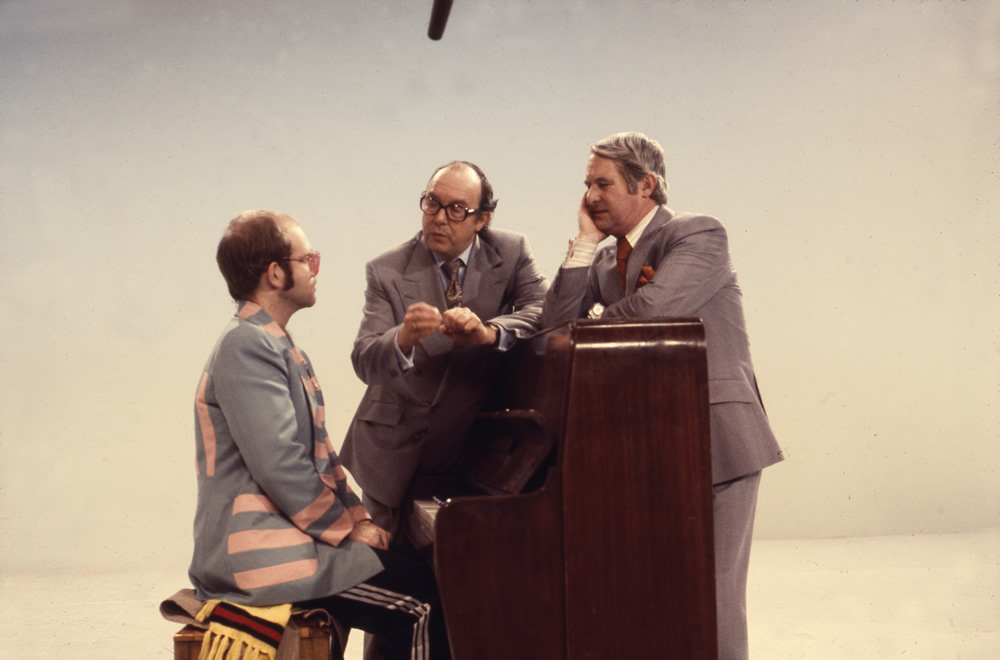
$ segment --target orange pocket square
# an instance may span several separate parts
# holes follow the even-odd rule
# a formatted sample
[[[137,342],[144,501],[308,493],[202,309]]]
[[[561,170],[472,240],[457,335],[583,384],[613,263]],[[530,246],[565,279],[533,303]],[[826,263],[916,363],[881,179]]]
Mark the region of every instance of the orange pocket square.
[[[645,264],[642,268],[640,276],[637,283],[637,287],[640,287],[648,283],[652,279],[655,274],[655,270],[651,267]]]

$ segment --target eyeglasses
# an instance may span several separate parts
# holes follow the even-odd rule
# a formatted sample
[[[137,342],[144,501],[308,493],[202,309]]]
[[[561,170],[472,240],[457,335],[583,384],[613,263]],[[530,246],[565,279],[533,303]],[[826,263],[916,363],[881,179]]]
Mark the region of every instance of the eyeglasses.
[[[470,215],[481,213],[481,209],[468,209],[461,202],[456,202],[448,205],[444,205],[430,193],[425,192],[421,194],[419,205],[422,211],[430,215],[435,215],[439,212],[441,208],[445,208],[445,215],[450,222],[457,223],[465,220]]]
[[[317,276],[320,268],[320,264],[321,256],[319,251],[314,250],[301,257],[287,257],[283,260],[305,262],[309,267],[311,276],[313,277]]]

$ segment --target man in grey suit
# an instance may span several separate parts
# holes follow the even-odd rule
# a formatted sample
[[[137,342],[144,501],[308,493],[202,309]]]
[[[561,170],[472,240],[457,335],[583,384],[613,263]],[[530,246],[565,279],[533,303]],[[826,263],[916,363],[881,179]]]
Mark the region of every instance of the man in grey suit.
[[[543,328],[584,316],[611,318],[700,317],[705,325],[709,381],[719,658],[748,658],[745,594],[756,499],[762,469],[783,459],[767,419],[756,385],[741,302],[742,294],[730,261],[726,231],[719,221],[709,216],[675,212],[667,208],[664,156],[658,142],[638,133],[620,133],[592,145],[585,176],[586,191],[578,209],[578,232],[544,302]],[[598,250],[598,243],[613,235],[618,243]]]
[[[391,532],[394,543],[404,543],[401,503],[415,475],[451,471],[462,451],[468,431],[490,393],[503,350],[537,330],[547,282],[535,263],[524,235],[490,227],[496,203],[491,185],[480,168],[468,162],[455,161],[436,170],[420,198],[422,229],[415,237],[383,253],[367,264],[364,313],[351,356],[356,373],[368,386],[347,433],[340,456],[363,490],[363,499],[376,524]]]

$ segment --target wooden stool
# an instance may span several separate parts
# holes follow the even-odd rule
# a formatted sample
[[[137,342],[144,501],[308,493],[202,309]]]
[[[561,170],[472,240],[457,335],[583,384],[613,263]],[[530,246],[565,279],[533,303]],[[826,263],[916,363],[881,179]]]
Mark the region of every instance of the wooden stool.
[[[298,626],[300,650],[299,660],[343,660],[343,655],[347,640],[346,634],[340,634],[336,627],[323,627],[319,617],[307,618],[295,614],[289,623],[294,623]],[[174,655],[177,660],[198,660],[205,630],[188,624],[174,635]]]

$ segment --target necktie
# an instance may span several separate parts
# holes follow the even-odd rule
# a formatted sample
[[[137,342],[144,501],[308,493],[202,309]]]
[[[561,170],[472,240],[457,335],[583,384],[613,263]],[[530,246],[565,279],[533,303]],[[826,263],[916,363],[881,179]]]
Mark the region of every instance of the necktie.
[[[627,239],[624,237],[618,239],[617,248],[616,265],[623,287],[627,289],[626,281],[627,265],[627,261],[632,248]]]
[[[455,259],[441,264],[441,267],[449,277],[449,283],[445,293],[448,309],[462,305],[462,291],[459,276],[460,269],[463,263],[461,259]]]

